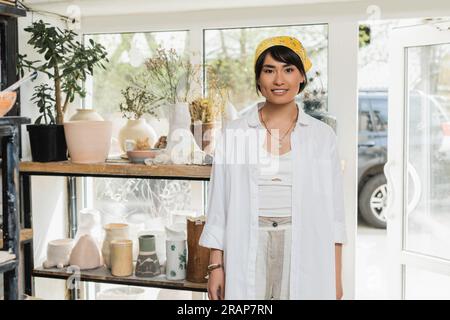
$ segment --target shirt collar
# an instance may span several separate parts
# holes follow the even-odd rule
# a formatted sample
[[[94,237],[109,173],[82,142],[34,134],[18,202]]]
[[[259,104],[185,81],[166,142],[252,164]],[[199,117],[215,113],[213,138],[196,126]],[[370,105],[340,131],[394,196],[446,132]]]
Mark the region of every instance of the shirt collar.
[[[246,117],[247,119],[248,125],[251,127],[262,127],[262,124],[259,118],[259,116],[258,111],[264,106],[265,102],[260,102],[253,106]],[[309,125],[309,121],[308,116],[303,110],[302,108],[298,107],[299,111],[299,113],[297,121],[297,125]]]

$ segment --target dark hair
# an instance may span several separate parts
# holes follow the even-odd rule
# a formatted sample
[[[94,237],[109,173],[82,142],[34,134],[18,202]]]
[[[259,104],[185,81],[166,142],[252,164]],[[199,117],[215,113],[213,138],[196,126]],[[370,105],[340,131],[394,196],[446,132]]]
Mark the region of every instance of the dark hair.
[[[262,52],[256,61],[255,66],[255,77],[256,89],[257,93],[261,92],[258,83],[259,78],[262,70],[265,57],[269,54],[277,61],[289,64],[296,66],[304,78],[304,82],[300,84],[298,93],[303,91],[307,84],[307,78],[303,63],[298,55],[293,51],[289,48],[284,46],[277,45],[269,48]]]

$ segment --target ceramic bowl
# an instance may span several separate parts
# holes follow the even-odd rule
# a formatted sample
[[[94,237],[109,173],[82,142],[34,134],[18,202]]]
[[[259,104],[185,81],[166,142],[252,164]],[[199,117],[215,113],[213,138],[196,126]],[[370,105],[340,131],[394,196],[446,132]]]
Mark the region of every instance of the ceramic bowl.
[[[160,150],[161,149],[151,149],[149,150],[141,150],[127,151],[127,155],[129,160],[133,163],[139,163],[144,164],[145,159],[154,158],[159,154]]]

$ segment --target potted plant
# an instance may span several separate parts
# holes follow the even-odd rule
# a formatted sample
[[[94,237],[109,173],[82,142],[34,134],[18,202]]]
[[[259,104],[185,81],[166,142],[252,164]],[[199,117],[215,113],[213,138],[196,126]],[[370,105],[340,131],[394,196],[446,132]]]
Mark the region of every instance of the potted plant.
[[[36,86],[33,101],[39,108],[40,116],[36,119],[35,124],[26,126],[30,136],[30,142],[33,161],[58,161],[67,159],[67,150],[64,133],[64,116],[70,103],[74,101],[76,96],[85,97],[85,91],[80,83],[86,80],[87,76],[93,74],[94,67],[104,68],[103,63],[108,61],[106,52],[103,46],[90,40],[88,45],[84,45],[76,40],[77,34],[70,30],[62,30],[40,20],[23,30],[31,34],[31,38],[28,42],[38,53],[43,55],[44,61],[31,61],[26,59],[26,55],[19,55],[19,70],[23,74],[25,69],[38,71],[47,75],[52,85],[45,84]]]
[[[123,116],[127,121],[126,125],[119,131],[119,140],[121,148],[124,152],[128,151],[126,145],[126,140],[134,140],[135,145],[139,145],[139,149],[150,149],[156,143],[157,137],[155,130],[149,125],[143,117],[145,114],[149,114],[158,119],[158,115],[155,110],[161,106],[157,103],[162,99],[154,95],[148,88],[146,83],[143,83],[143,78],[141,74],[133,78],[131,85],[121,91],[124,101],[120,105],[120,110]]]

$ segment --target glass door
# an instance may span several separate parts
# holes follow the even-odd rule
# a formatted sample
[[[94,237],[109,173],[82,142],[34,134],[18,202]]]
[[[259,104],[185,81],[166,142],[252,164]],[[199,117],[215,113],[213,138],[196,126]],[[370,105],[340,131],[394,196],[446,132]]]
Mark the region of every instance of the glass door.
[[[392,34],[390,49],[391,69],[389,100],[388,161],[385,168],[390,196],[387,211],[388,246],[390,259],[390,293],[394,299],[450,299],[450,30],[438,24],[398,28]]]

